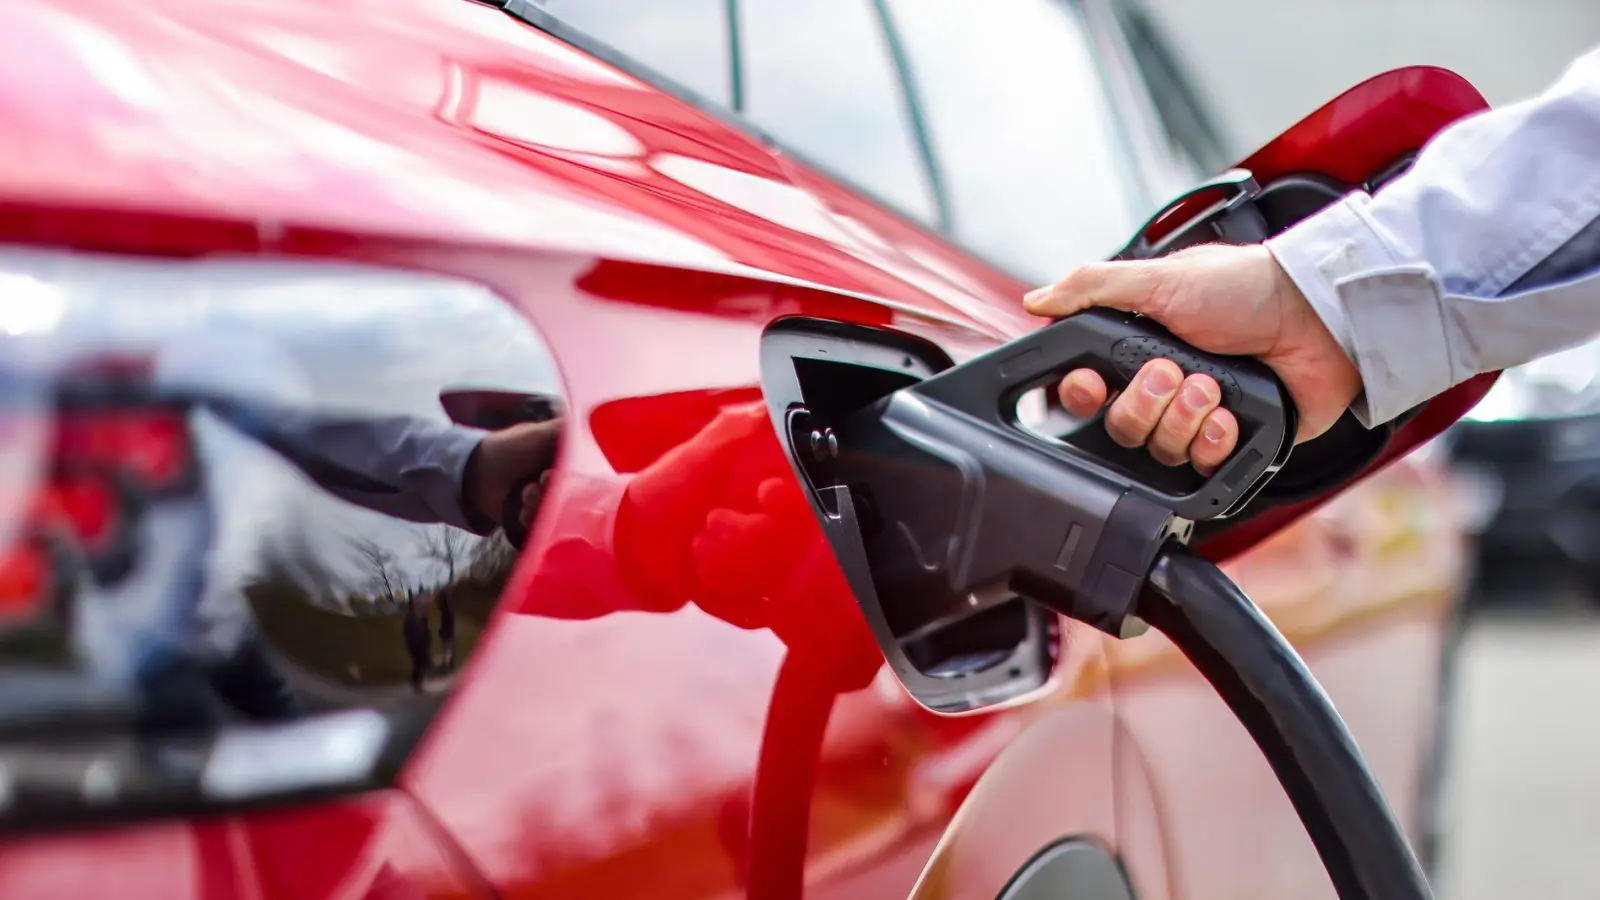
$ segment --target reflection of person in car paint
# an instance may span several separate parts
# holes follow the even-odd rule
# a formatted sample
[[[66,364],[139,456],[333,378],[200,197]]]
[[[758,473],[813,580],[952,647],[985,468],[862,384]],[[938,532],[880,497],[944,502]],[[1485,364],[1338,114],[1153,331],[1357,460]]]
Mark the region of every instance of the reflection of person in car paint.
[[[545,550],[544,561],[526,593],[526,612],[560,618],[594,618],[625,610],[671,612],[689,603],[738,628],[771,630],[790,648],[817,658],[843,691],[866,685],[883,660],[854,603],[772,429],[764,402],[756,401],[724,406],[706,425],[634,474],[618,500],[610,483],[595,483],[593,501],[578,496],[571,502],[594,513]],[[533,433],[508,436],[489,449],[488,458],[502,457],[503,473],[481,487],[489,499],[521,486],[523,526],[531,525],[547,488],[517,469],[522,461],[536,457]],[[575,483],[573,493],[591,489]]]
[[[446,584],[435,593],[435,604],[439,612],[440,621],[438,634],[441,646],[440,668],[445,673],[453,672],[456,664],[455,655],[455,639],[456,635],[454,611],[451,604],[452,585]]]
[[[845,681],[863,685],[879,664],[869,634],[859,641],[814,632],[821,623],[841,621],[816,609],[817,602],[850,596],[842,584],[818,584],[817,579],[838,575],[825,561],[829,553],[772,432],[763,403],[755,402],[725,409],[695,435],[638,473],[629,483],[604,538],[612,547],[608,562],[620,591],[580,618],[625,609],[669,609],[690,602],[741,628],[771,628],[791,646],[835,646]],[[308,404],[234,395],[193,395],[196,406],[296,467],[327,493],[358,506],[415,523],[445,523],[482,536],[496,531],[507,494],[521,491],[521,525],[530,527],[541,505],[560,437],[561,420],[520,424],[491,432],[411,415],[376,415],[311,408]],[[241,635],[221,657],[230,662],[259,645],[247,602],[230,590],[227,602],[212,602],[200,613],[211,633]],[[254,665],[216,668],[232,679],[215,686],[221,694],[248,684],[247,708],[261,696],[288,697],[288,690],[263,690],[274,683],[263,647]],[[427,626],[423,617],[406,630],[408,652]],[[539,602],[565,603],[561,590],[538,590]],[[733,460],[755,469],[734,476],[727,471]],[[267,706],[266,719],[286,713]],[[559,561],[563,545],[557,544],[551,557]]]
[[[414,693],[423,694],[425,678],[429,667],[431,647],[431,638],[426,609],[416,596],[407,597],[403,626],[404,641],[411,664],[410,683]]]
[[[230,397],[203,398],[202,406],[237,431],[257,441],[297,467],[328,493],[364,508],[415,523],[443,523],[483,536],[499,527],[499,503],[515,487],[547,470],[553,463],[559,437],[559,421],[521,424],[493,432],[405,414],[375,415],[318,410],[304,406]]]
[[[191,353],[193,341],[165,346],[157,354],[148,393],[152,398],[181,401],[194,414],[207,414],[292,464],[326,492],[366,509],[413,522],[448,524],[483,536],[496,530],[498,503],[524,471],[536,476],[552,462],[557,434],[554,423],[489,432],[409,415],[377,416],[316,410],[301,396],[288,401],[271,396],[291,366],[270,354],[255,365],[266,385],[231,385],[241,367],[235,357],[221,365],[215,346]],[[216,720],[219,702],[234,714],[265,721],[296,717],[304,712],[256,625],[248,602],[232,579],[213,580],[207,573],[218,532],[215,505],[206,490],[229,490],[226,485],[206,485],[203,475],[199,490],[163,499],[143,510],[139,518],[139,562],[130,576],[114,584],[88,584],[78,606],[86,612],[74,638],[93,674],[112,683],[136,685],[146,702],[145,728],[198,727]]]
[[[719,618],[743,628],[771,628],[788,642],[817,643],[811,627],[837,619],[821,614],[815,605],[829,597],[850,597],[844,586],[816,582],[837,574],[834,568],[817,562],[831,557],[771,428],[764,404],[757,401],[726,407],[694,435],[633,476],[618,502],[608,487],[595,505],[613,512],[597,523],[606,532],[581,541],[570,534],[548,551],[556,570],[565,559],[591,575],[606,570],[615,579],[609,594],[584,607],[570,588],[541,579],[534,582],[535,612],[581,619],[627,609],[671,610],[691,601]],[[541,506],[560,437],[562,420],[514,425],[494,432],[406,416],[364,416],[224,398],[206,404],[230,425],[278,453],[332,494],[363,507],[419,523],[444,522],[484,536],[496,530],[507,494],[521,491],[520,525],[530,528]],[[877,659],[867,652],[865,665],[875,671]]]
[[[276,452],[330,494],[364,508],[411,522],[447,524],[483,536],[496,531],[502,499],[524,480],[535,480],[552,465],[559,436],[559,422],[515,425],[496,433],[409,415],[371,415],[324,411],[240,397],[199,398],[198,405],[237,431]],[[233,678],[239,652],[212,674],[219,692],[228,697],[241,687],[251,688],[245,697],[232,698],[236,707],[261,708],[261,697],[290,698],[286,685],[265,695],[267,659],[244,599],[235,595],[205,611],[214,627],[231,619],[234,631],[247,635],[237,646],[245,653],[262,652],[257,663],[243,668],[250,679]],[[413,662],[412,687],[419,692],[431,655],[431,636],[425,611],[414,598],[408,602],[403,638]],[[442,610],[441,634],[453,667],[454,616]],[[264,718],[293,714],[294,708],[268,706]]]

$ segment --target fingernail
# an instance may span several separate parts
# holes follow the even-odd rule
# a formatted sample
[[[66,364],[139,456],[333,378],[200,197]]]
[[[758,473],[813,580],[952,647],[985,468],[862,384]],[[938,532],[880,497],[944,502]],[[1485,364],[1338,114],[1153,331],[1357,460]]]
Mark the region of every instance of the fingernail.
[[[1204,429],[1204,436],[1206,440],[1212,443],[1218,443],[1222,441],[1225,436],[1226,430],[1224,427],[1214,420],[1207,420]]]
[[[1085,407],[1090,406],[1094,404],[1094,396],[1085,388],[1079,385],[1069,385],[1068,393],[1070,399],[1076,406]]]
[[[1044,286],[1035,289],[1025,294],[1023,301],[1024,305],[1031,306],[1047,297],[1050,291],[1050,286]]]
[[[1204,389],[1193,383],[1186,383],[1181,393],[1181,399],[1186,406],[1194,411],[1204,409],[1210,405],[1211,399]]]
[[[1143,381],[1143,389],[1147,394],[1158,397],[1165,397],[1171,394],[1177,387],[1177,382],[1169,370],[1158,367],[1152,369],[1145,374]]]

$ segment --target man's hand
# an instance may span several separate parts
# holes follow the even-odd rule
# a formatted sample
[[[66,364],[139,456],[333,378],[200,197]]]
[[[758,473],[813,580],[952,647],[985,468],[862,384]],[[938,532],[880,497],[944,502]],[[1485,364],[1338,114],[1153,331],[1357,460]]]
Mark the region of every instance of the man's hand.
[[[1330,428],[1361,390],[1360,372],[1265,246],[1204,245],[1153,260],[1100,263],[1080,267],[1058,283],[1029,292],[1023,302],[1031,314],[1058,318],[1098,305],[1147,315],[1196,348],[1214,353],[1255,356],[1272,368],[1287,388],[1299,411],[1298,443],[1316,436]],[[1152,457],[1169,466],[1190,462],[1207,474],[1229,457],[1239,437],[1238,420],[1220,405],[1221,389],[1209,375],[1184,376],[1177,364],[1163,358],[1147,363],[1113,402],[1105,417],[1109,434],[1124,447],[1147,445]],[[1105,380],[1090,369],[1070,372],[1059,386],[1064,409],[1079,417],[1091,416],[1108,402]]]
[[[517,424],[485,435],[469,459],[465,473],[464,496],[478,513],[502,527],[501,517],[505,501],[512,491],[522,491],[521,526],[529,529],[542,499],[544,481],[554,464],[560,440],[561,419],[546,422]]]

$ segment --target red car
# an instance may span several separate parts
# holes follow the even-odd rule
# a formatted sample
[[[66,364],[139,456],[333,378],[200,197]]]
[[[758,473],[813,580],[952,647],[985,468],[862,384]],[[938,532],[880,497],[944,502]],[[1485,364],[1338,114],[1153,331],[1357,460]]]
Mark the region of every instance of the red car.
[[[816,437],[784,416],[903,384],[1040,326],[1017,302],[1032,285],[1123,247],[1150,253],[1198,208],[1249,194],[1280,223],[1393,171],[1436,130],[1484,101],[1452,74],[1421,68],[1377,77],[1316,114],[1146,228],[1158,204],[1225,166],[1214,131],[1152,29],[1125,0],[781,3],[402,0],[237,0],[222,4],[14,0],[0,14],[0,479],[0,898],[918,898],[1328,896],[1329,880],[1271,773],[1223,704],[1158,634],[1118,642],[1017,600],[960,633],[873,631],[823,536],[795,467]],[[1412,455],[1280,532],[1321,497],[1290,497],[1218,546],[1231,572],[1296,643],[1341,709],[1413,838],[1429,838],[1442,674],[1463,567],[1462,534],[1439,463]],[[1388,463],[1466,407],[1422,414],[1360,462]]]

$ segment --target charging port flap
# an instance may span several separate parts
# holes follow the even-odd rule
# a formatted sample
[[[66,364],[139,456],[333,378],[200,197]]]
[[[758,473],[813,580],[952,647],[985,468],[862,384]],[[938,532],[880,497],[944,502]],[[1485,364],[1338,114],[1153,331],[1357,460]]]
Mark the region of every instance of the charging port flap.
[[[870,484],[846,477],[836,465],[839,451],[834,425],[890,395],[950,368],[953,362],[937,348],[895,332],[822,320],[786,319],[769,327],[762,344],[763,385],[774,423],[799,474],[837,560],[893,671],[917,702],[935,711],[955,714],[1018,701],[1048,686],[1060,644],[1057,615],[1000,587],[946,615],[932,618],[923,613],[932,597],[902,596],[885,599],[879,591],[868,546],[884,536],[884,521],[876,513]]]

